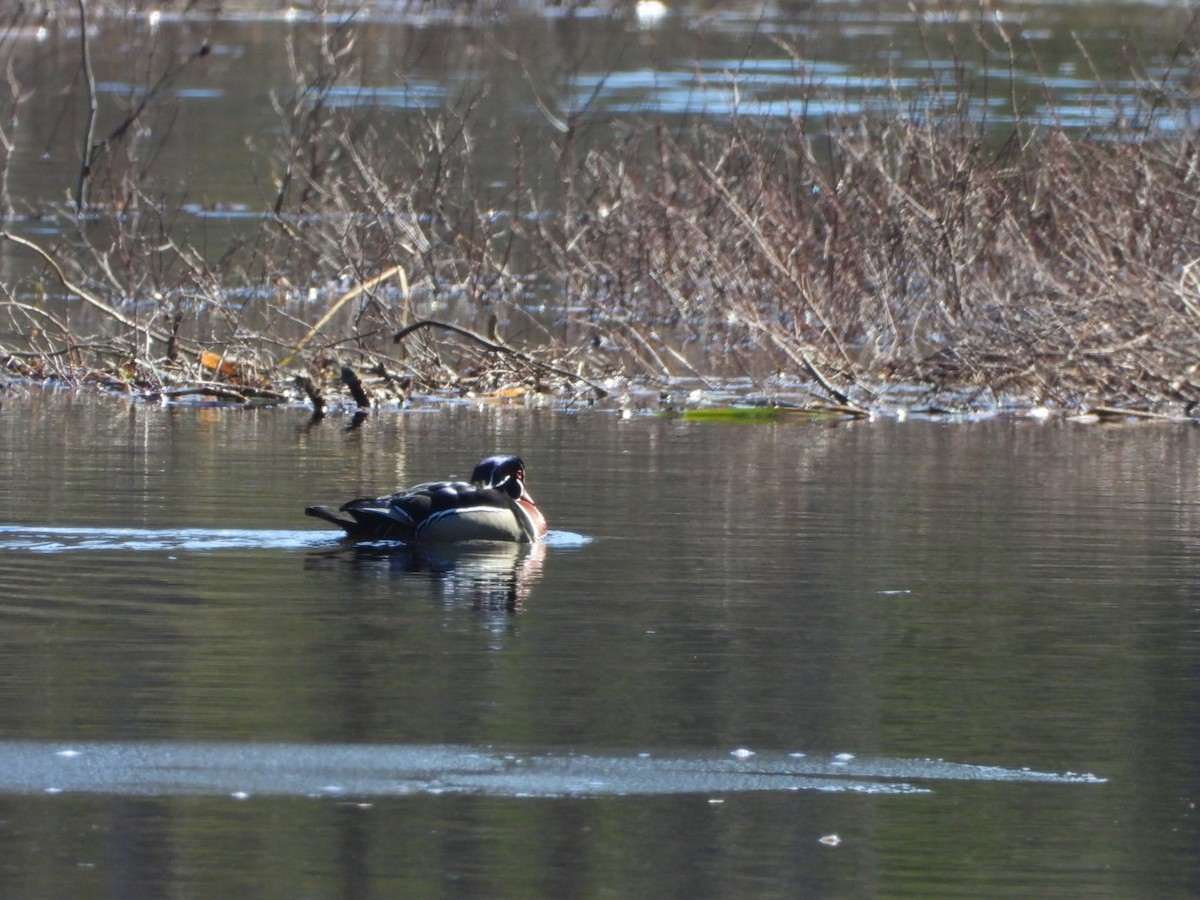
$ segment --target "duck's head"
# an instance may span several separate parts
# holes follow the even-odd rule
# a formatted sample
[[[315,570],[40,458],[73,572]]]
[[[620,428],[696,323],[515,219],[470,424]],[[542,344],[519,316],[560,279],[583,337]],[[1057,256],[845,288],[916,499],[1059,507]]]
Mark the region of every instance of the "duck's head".
[[[498,455],[485,458],[476,465],[471,478],[472,483],[483,488],[491,488],[503,491],[513,498],[518,500],[524,493],[524,483],[525,469],[523,461],[518,456],[506,455]]]

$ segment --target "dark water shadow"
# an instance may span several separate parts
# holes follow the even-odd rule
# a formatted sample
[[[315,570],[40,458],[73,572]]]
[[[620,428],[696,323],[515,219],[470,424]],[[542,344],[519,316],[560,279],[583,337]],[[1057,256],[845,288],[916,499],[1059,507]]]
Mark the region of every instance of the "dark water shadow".
[[[701,752],[690,754],[595,754],[536,749],[511,750],[451,745],[408,745],[384,746],[230,743],[65,743],[0,741],[0,794],[79,793],[130,796],[226,795],[238,796],[370,797],[455,794],[542,798],[790,791],[852,792],[878,794],[930,794],[938,782],[957,781],[1097,785],[1105,781],[1090,774],[1052,773],[922,759],[858,758],[849,754],[810,756],[801,753]]]

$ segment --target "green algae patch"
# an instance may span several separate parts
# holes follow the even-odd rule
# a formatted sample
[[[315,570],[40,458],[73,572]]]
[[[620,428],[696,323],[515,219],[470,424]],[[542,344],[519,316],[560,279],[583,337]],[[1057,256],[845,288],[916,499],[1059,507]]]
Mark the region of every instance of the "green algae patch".
[[[798,410],[775,407],[722,407],[718,408],[707,408],[682,411],[680,415],[686,420],[707,422],[756,423],[777,422],[789,415],[794,415]]]
[[[755,424],[795,421],[826,421],[860,417],[866,412],[858,408],[827,405],[810,407],[764,406],[744,407],[734,406],[693,409],[680,411],[672,414],[689,421]]]

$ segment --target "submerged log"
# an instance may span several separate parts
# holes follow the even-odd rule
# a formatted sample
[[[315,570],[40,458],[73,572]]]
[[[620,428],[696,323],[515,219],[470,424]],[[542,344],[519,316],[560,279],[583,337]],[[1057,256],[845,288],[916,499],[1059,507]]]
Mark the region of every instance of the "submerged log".
[[[356,372],[350,366],[341,366],[341,379],[348,389],[360,409],[368,409],[372,406],[370,397]]]
[[[319,418],[325,414],[325,401],[320,391],[310,377],[303,375],[297,375],[294,379],[294,383],[303,390],[313,408],[314,416]]]

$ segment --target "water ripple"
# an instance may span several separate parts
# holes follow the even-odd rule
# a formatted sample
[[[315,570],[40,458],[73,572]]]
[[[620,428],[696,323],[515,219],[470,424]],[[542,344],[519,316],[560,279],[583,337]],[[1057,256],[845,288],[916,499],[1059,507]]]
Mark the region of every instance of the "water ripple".
[[[165,529],[93,527],[56,527],[0,525],[0,551],[20,551],[46,553],[77,551],[203,551],[234,549],[268,549],[295,550],[335,544],[338,539],[337,533],[309,530],[299,531],[236,529],[201,529],[195,528]]]
[[[21,551],[39,553],[59,553],[73,551],[204,551],[239,549],[299,550],[339,545],[342,536],[339,532],[319,530],[203,529],[195,528],[163,529],[93,527],[65,527],[0,525],[0,551]],[[575,549],[590,543],[591,538],[570,532],[554,531],[546,535],[545,544],[560,549]]]

